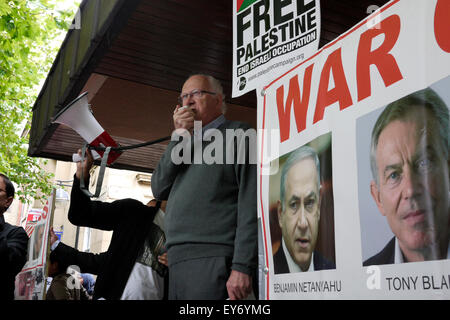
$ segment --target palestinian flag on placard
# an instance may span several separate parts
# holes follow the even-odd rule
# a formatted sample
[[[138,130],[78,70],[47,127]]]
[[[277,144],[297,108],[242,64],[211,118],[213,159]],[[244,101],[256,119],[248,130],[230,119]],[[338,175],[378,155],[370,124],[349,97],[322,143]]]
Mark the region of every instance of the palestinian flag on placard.
[[[257,1],[259,0],[236,0],[237,2],[237,12],[239,12],[245,9]]]
[[[33,232],[38,221],[27,221],[25,228],[25,230],[29,238],[31,237],[31,235]]]

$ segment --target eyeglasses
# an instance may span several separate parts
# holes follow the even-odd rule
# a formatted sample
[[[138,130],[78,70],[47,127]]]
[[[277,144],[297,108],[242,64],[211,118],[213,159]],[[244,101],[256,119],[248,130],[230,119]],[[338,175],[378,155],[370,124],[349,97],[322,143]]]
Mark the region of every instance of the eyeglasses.
[[[195,89],[189,93],[186,93],[179,96],[178,101],[182,107],[184,102],[185,101],[191,97],[196,98],[200,98],[204,95],[202,94],[206,94],[217,95],[215,94],[217,93],[204,90]]]

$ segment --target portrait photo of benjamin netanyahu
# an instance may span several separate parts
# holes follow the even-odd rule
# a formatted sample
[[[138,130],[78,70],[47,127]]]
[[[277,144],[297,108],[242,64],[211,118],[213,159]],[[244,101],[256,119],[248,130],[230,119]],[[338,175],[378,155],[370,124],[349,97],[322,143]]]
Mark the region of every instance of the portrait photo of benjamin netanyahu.
[[[331,134],[327,134],[315,140],[309,145],[304,145],[287,154],[280,158],[280,167],[277,176],[273,178],[271,185],[271,229],[274,270],[274,274],[306,272],[335,269],[334,224],[333,199],[331,177]],[[321,152],[316,150],[321,146]]]

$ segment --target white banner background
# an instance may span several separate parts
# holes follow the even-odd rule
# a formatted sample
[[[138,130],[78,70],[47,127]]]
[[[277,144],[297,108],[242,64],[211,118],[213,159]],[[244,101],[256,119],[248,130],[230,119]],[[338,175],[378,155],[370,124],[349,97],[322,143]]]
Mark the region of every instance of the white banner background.
[[[306,70],[312,65],[311,86],[305,129],[297,131],[294,109],[291,104],[289,136],[286,140],[278,141],[280,154],[269,155],[269,160],[273,161],[322,135],[331,133],[332,172],[334,207],[336,269],[304,273],[274,274],[269,211],[270,203],[270,177],[260,170],[268,164],[263,162],[258,169],[258,214],[262,219],[263,241],[265,256],[263,269],[267,267],[264,296],[272,299],[450,299],[450,260],[383,265],[378,268],[362,267],[362,262],[374,252],[362,252],[374,234],[364,234],[368,229],[366,217],[371,204],[366,205],[362,199],[369,196],[370,180],[365,181],[359,174],[365,170],[359,152],[357,144],[357,125],[362,117],[376,111],[380,111],[389,103],[411,93],[429,86],[435,89],[450,107],[450,54],[448,21],[444,32],[442,23],[435,28],[435,12],[437,0],[396,0],[390,2],[306,61],[264,87],[265,96],[258,95],[258,127],[267,135],[272,130],[280,130],[279,114],[277,102],[277,89],[284,87],[284,105],[290,88],[290,80],[297,75],[301,96],[304,91],[303,81]],[[361,36],[371,28],[385,28],[387,22],[394,23],[386,33],[394,34],[397,19],[399,23],[399,35],[389,52],[399,69],[401,77],[390,67],[390,76],[382,75],[376,65],[370,65],[370,95],[358,100],[358,94],[362,92],[362,81],[357,81],[357,60]],[[326,63],[330,63],[332,55],[335,59],[329,81],[322,84],[330,93],[335,85],[334,81],[339,75],[339,48],[347,87],[351,96],[351,103],[341,110],[338,101],[324,106],[323,119],[314,123],[317,99],[321,77],[328,78],[322,74]],[[270,138],[263,138],[258,151],[261,160],[267,157],[265,149],[273,149]],[[310,287],[327,281],[327,285],[340,284],[340,290],[317,291]],[[372,39],[371,52],[383,45],[387,37],[380,35]],[[384,245],[392,233],[379,241]],[[450,11],[439,13],[450,19]],[[384,83],[389,76],[394,80],[389,83]],[[377,281],[381,285],[377,288],[371,285]],[[371,128],[367,128],[366,134],[370,135]],[[388,227],[384,217],[380,220]],[[337,85],[345,87],[341,80]],[[376,252],[383,247],[375,247]]]

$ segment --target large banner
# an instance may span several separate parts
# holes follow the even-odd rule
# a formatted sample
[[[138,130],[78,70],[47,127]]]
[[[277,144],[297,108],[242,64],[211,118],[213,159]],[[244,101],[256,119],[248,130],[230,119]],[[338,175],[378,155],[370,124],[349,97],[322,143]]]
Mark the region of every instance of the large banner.
[[[49,229],[51,225],[54,209],[54,190],[46,203],[43,209],[32,209],[29,211],[25,229],[29,237],[28,248],[28,259],[21,271],[16,277],[15,292],[15,300],[42,300],[45,298],[46,282],[46,271],[49,233]]]
[[[264,297],[272,299],[450,299],[449,145],[450,69],[450,2],[443,0],[394,0],[386,5],[308,59],[265,86],[258,98],[258,128],[263,129],[259,144],[260,164],[258,171],[258,211],[262,225],[262,239],[264,250]]]
[[[232,96],[237,97],[265,84],[287,71],[313,54],[318,48],[320,36],[320,0],[293,0],[289,1],[273,0],[233,0],[233,85]]]

